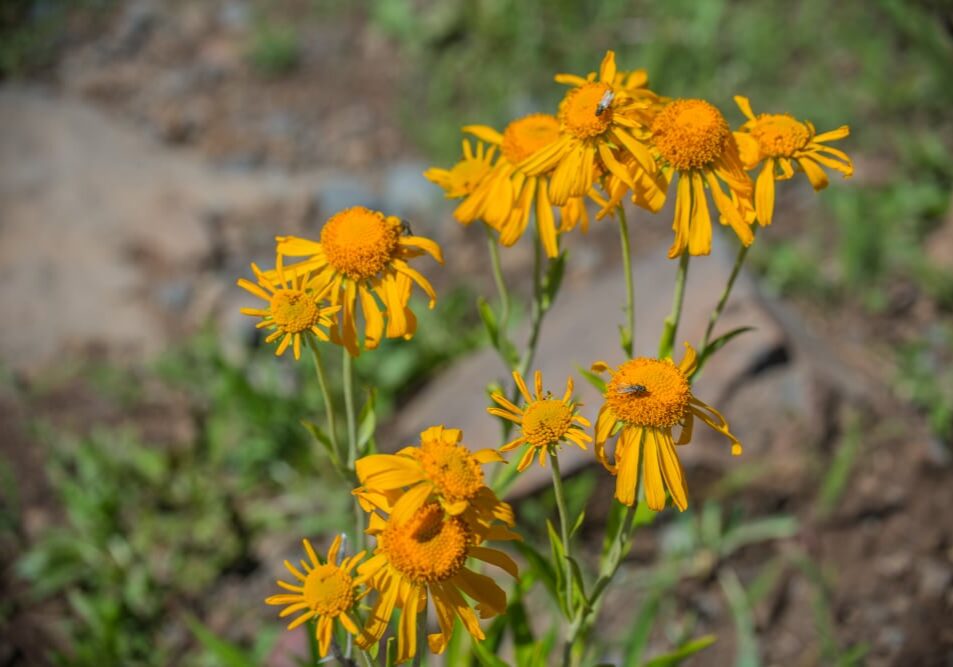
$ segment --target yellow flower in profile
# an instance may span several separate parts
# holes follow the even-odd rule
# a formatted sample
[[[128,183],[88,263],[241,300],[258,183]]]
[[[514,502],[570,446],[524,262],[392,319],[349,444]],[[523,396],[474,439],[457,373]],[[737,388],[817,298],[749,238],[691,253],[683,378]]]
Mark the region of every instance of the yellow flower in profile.
[[[329,549],[326,561],[322,564],[309,540],[304,539],[303,544],[311,563],[301,560],[303,572],[286,560],[284,565],[299,583],[292,584],[279,580],[278,586],[290,592],[271,596],[264,601],[270,605],[287,605],[278,616],[282,618],[301,612],[287,627],[291,630],[312,619],[316,620],[316,636],[322,658],[327,654],[331,642],[334,623],[336,619],[346,631],[355,636],[360,636],[360,631],[349,612],[361,596],[356,590],[363,582],[363,578],[353,576],[352,571],[365,554],[363,551],[337,564],[342,538],[336,535]]]
[[[662,164],[662,170],[668,179],[678,178],[674,220],[675,239],[669,251],[669,258],[677,258],[686,250],[692,255],[710,254],[712,229],[705,189],[706,183],[723,222],[729,224],[744,245],[750,245],[754,236],[749,224],[754,216],[752,200],[752,183],[742,164],[737,143],[722,113],[710,103],[697,99],[677,99],[666,104],[654,118],[651,128],[651,143]]]
[[[443,652],[452,636],[456,619],[460,619],[465,629],[478,641],[486,638],[473,611],[464,594],[477,603],[476,609],[484,619],[504,613],[506,609],[506,594],[491,578],[467,568],[467,559],[473,558],[498,567],[518,578],[518,569],[513,560],[501,551],[480,545],[486,535],[481,533],[479,525],[446,513],[440,503],[430,502],[420,506],[404,520],[398,520],[392,515],[387,521],[374,512],[371,516],[367,532],[377,538],[374,555],[359,567],[359,573],[379,595],[366,623],[364,636],[358,638],[358,644],[364,648],[381,638],[388,626],[395,607],[401,609],[398,630],[398,662],[409,660],[421,649],[416,644],[418,614],[426,611],[428,599],[433,603],[440,632],[428,635],[428,644],[431,651],[438,654]]]
[[[455,210],[453,215],[457,221],[468,225],[479,218],[479,207],[471,199],[493,167],[493,161],[496,154],[496,146],[488,148],[481,142],[477,141],[475,151],[467,138],[462,140],[463,158],[449,170],[433,167],[425,171],[423,175],[429,180],[442,188],[447,198],[453,199],[466,198]]]
[[[561,102],[558,113],[560,138],[520,163],[517,167],[531,177],[550,172],[549,197],[554,205],[565,205],[571,198],[585,196],[595,183],[601,169],[610,172],[629,184],[632,178],[614,153],[617,146],[631,154],[646,171],[655,173],[655,161],[642,140],[646,123],[645,113],[652,104],[641,95],[633,96],[633,89],[617,85],[618,79],[614,53],[608,50],[601,64],[598,82],[594,72],[585,78],[561,74],[555,80],[574,85]]]
[[[277,253],[284,257],[306,257],[310,258],[285,268],[286,272],[315,272],[319,284],[329,283],[329,301],[343,308],[330,332],[331,341],[345,346],[352,356],[357,356],[361,348],[357,333],[359,303],[363,314],[364,324],[363,348],[376,349],[382,337],[411,339],[416,330],[416,318],[408,306],[412,283],[419,285],[429,297],[429,308],[435,307],[436,295],[429,281],[407,262],[427,252],[437,261],[443,263],[440,247],[433,240],[408,234],[408,225],[397,218],[358,205],[341,211],[330,218],[322,229],[319,242],[297,237],[277,237]]]
[[[520,425],[521,435],[503,446],[500,451],[510,451],[523,445],[528,445],[517,466],[518,471],[522,473],[532,462],[537,453],[540,465],[545,465],[545,456],[549,450],[567,440],[585,450],[592,439],[581,427],[590,427],[589,421],[577,413],[578,404],[572,403],[573,379],[568,377],[565,393],[562,399],[553,397],[550,392],[543,393],[541,371],[536,371],[534,378],[535,395],[531,395],[522,376],[514,370],[513,377],[520,392],[526,401],[525,408],[519,408],[498,391],[490,396],[500,407],[487,407],[489,413]]]
[[[502,134],[489,126],[481,125],[464,126],[463,130],[500,149],[501,156],[478,189],[463,206],[500,232],[500,244],[509,247],[519,240],[527,228],[531,213],[535,209],[538,234],[547,256],[553,258],[559,255],[557,237],[558,232],[572,230],[582,221],[584,230],[588,228],[588,217],[582,197],[572,197],[560,206],[560,223],[557,227],[549,194],[550,178],[545,174],[527,176],[517,166],[556,142],[560,140],[560,124],[556,117],[549,114],[537,113],[513,121],[507,125]]]
[[[328,336],[321,327],[328,328],[332,323],[331,316],[339,310],[339,306],[321,307],[320,302],[327,294],[329,286],[313,287],[317,284],[308,272],[289,275],[283,270],[280,256],[277,268],[270,276],[259,269],[255,264],[250,265],[257,279],[257,284],[243,278],[237,281],[238,285],[268,303],[267,308],[241,308],[241,314],[262,318],[255,328],[267,328],[273,330],[265,339],[266,344],[280,339],[275,353],[280,357],[291,345],[296,360],[300,358],[302,335],[312,334],[323,340],[328,340]]]
[[[844,152],[824,144],[849,136],[849,127],[845,125],[828,132],[817,135],[813,124],[808,121],[799,121],[789,114],[754,114],[748,98],[736,95],[735,100],[742,112],[748,119],[735,134],[745,167],[750,170],[763,162],[763,167],[757,178],[755,188],[755,207],[758,220],[761,225],[769,225],[772,221],[775,196],[775,181],[789,179],[793,176],[795,163],[802,169],[816,192],[828,186],[828,179],[822,165],[838,171],[848,178],[853,175],[853,165],[851,160]]]
[[[596,425],[595,446],[597,458],[617,478],[615,496],[623,504],[633,506],[638,498],[640,460],[646,501],[650,509],[657,511],[664,509],[667,490],[671,495],[675,504],[681,511],[688,507],[687,484],[674,446],[688,444],[691,440],[695,417],[732,441],[732,455],[741,455],[741,444],[731,432],[723,416],[713,408],[693,396],[689,380],[696,364],[696,352],[686,343],[686,354],[678,367],[669,359],[635,358],[624,363],[613,371],[603,362],[594,363],[593,371],[601,373],[609,370],[611,377],[606,387],[605,402],[598,415]],[[606,440],[617,434],[613,463],[609,462],[605,450]],[[674,439],[673,428],[682,426],[678,441]]]
[[[478,521],[492,522],[495,518],[513,527],[515,520],[511,506],[499,500],[493,491],[486,486],[482,465],[491,462],[506,462],[496,450],[488,449],[471,452],[462,442],[462,430],[440,426],[431,427],[421,433],[419,446],[406,447],[395,454],[376,454],[363,457],[356,462],[356,472],[362,487],[354,492],[360,499],[389,513],[392,519],[403,522],[427,502],[437,501],[449,515],[466,514]],[[384,498],[392,507],[381,507],[380,498]]]

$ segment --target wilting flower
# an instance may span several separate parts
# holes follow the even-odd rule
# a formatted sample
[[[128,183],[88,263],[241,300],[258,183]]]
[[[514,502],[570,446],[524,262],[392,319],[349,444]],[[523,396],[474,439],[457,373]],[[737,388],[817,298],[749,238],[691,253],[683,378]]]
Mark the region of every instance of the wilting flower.
[[[748,98],[736,95],[735,100],[744,115],[749,119],[735,134],[745,167],[750,170],[763,161],[763,167],[757,178],[755,188],[755,207],[758,221],[763,226],[772,222],[775,194],[775,180],[787,180],[793,176],[795,163],[802,169],[816,191],[828,186],[828,178],[821,166],[826,166],[842,173],[845,178],[853,174],[852,160],[843,152],[824,143],[848,137],[850,131],[847,125],[818,135],[810,121],[799,121],[789,114],[764,114],[754,115]]]
[[[511,506],[499,500],[493,491],[486,486],[482,465],[491,462],[505,462],[502,456],[494,449],[484,449],[473,452],[461,443],[463,431],[442,426],[433,426],[421,433],[419,446],[406,447],[395,454],[376,454],[363,457],[356,462],[356,472],[362,487],[354,492],[366,507],[375,506],[388,512],[391,518],[401,522],[406,520],[427,502],[437,501],[448,514],[455,516],[465,514],[476,520],[492,522],[495,518],[513,527],[515,520]],[[393,507],[381,508],[381,499]]]
[[[710,103],[696,99],[677,99],[666,104],[654,118],[651,128],[651,143],[662,164],[662,171],[668,180],[678,177],[674,219],[675,239],[669,251],[669,258],[676,258],[687,250],[692,255],[710,254],[712,229],[705,189],[706,183],[724,224],[728,223],[746,246],[755,238],[749,224],[754,216],[752,200],[752,183],[742,164],[737,143],[722,113]]]
[[[540,113],[529,115],[509,123],[502,134],[485,125],[468,125],[462,129],[501,149],[501,155],[482,183],[461,208],[483,219],[492,227],[500,232],[500,243],[505,246],[512,246],[522,236],[527,227],[531,212],[535,209],[539,237],[548,257],[558,256],[557,232],[572,230],[581,221],[585,230],[589,224],[583,197],[573,197],[560,206],[560,224],[558,230],[549,196],[550,180],[547,174],[526,176],[517,166],[560,139],[560,123],[553,115]]]
[[[594,184],[600,170],[607,170],[630,185],[631,176],[614,152],[619,148],[631,154],[646,172],[655,173],[655,164],[652,156],[642,140],[646,120],[644,113],[652,104],[641,95],[632,95],[638,87],[629,88],[626,80],[619,81],[614,52],[608,50],[601,64],[598,82],[594,72],[585,78],[562,74],[556,76],[557,81],[576,85],[565,96],[559,107],[560,138],[525,160],[517,166],[528,175],[533,176],[550,172],[549,196],[552,204],[563,205],[572,198],[586,195]]]
[[[316,620],[316,635],[321,656],[327,654],[331,642],[334,620],[338,621],[343,628],[352,635],[359,636],[360,630],[350,615],[350,611],[361,595],[356,591],[362,583],[362,578],[352,576],[353,569],[365,555],[363,551],[349,558],[345,558],[338,565],[337,561],[341,545],[341,536],[335,536],[324,563],[320,561],[312,545],[307,539],[302,541],[311,563],[301,560],[303,572],[286,560],[284,565],[299,583],[292,584],[279,580],[276,584],[290,593],[274,595],[264,601],[270,605],[288,605],[278,615],[283,618],[296,613],[302,614],[289,623],[288,629],[291,630],[312,619]]]
[[[365,626],[365,634],[357,640],[364,649],[381,638],[388,626],[395,607],[401,609],[398,630],[398,663],[412,658],[420,648],[416,646],[418,614],[427,609],[428,596],[433,603],[440,632],[428,635],[429,649],[442,654],[452,636],[456,619],[460,619],[465,629],[478,641],[486,638],[473,611],[464,594],[476,602],[476,609],[484,619],[504,613],[506,609],[506,594],[491,578],[467,568],[467,559],[473,558],[501,568],[514,577],[518,576],[517,566],[509,556],[498,550],[481,545],[490,535],[483,525],[469,521],[465,517],[447,514],[439,503],[428,501],[402,520],[391,517],[386,520],[374,512],[371,516],[367,532],[378,539],[374,555],[359,567],[359,572],[379,594]]]
[[[342,210],[330,218],[322,229],[319,242],[297,237],[277,237],[277,253],[284,257],[309,257],[304,261],[285,267],[285,272],[316,272],[318,284],[329,283],[329,301],[343,308],[329,334],[332,342],[344,345],[353,357],[361,352],[357,332],[357,306],[359,301],[363,313],[364,329],[363,348],[375,349],[382,338],[412,337],[416,330],[416,318],[408,305],[412,283],[417,283],[429,297],[429,308],[435,307],[436,295],[428,280],[408,264],[408,260],[426,253],[443,263],[440,247],[432,240],[411,234],[408,224],[393,216],[387,216],[360,206]]]
[[[474,150],[469,139],[462,139],[463,158],[448,170],[434,167],[427,169],[423,176],[443,189],[446,197],[452,199],[465,198],[453,213],[459,223],[469,224],[480,218],[480,208],[470,199],[492,169],[496,150],[495,146],[488,149],[484,143],[478,141]]]
[[[686,343],[686,354],[678,367],[669,359],[637,358],[627,361],[613,371],[603,361],[592,365],[595,372],[610,372],[611,377],[606,387],[605,402],[598,415],[596,424],[595,447],[597,458],[617,479],[615,497],[624,504],[632,506],[638,498],[640,460],[646,500],[649,508],[658,511],[664,509],[667,489],[680,511],[686,509],[688,502],[687,486],[675,446],[687,444],[691,441],[695,417],[732,441],[732,455],[741,455],[741,444],[731,432],[723,416],[713,408],[693,396],[689,380],[696,364],[696,352]],[[607,458],[605,448],[607,440],[618,433],[612,464]],[[675,440],[672,429],[681,426],[679,438]]]
[[[243,314],[262,318],[255,328],[267,328],[273,331],[264,339],[267,344],[280,339],[275,354],[281,356],[291,345],[295,359],[300,359],[301,336],[312,334],[323,340],[328,340],[328,335],[321,327],[328,328],[332,323],[331,315],[340,310],[339,306],[321,306],[322,299],[326,297],[330,286],[316,281],[308,271],[287,274],[282,269],[280,256],[277,269],[269,274],[261,271],[255,264],[250,265],[257,279],[257,284],[243,278],[237,281],[238,285],[268,303],[266,308],[240,308]]]
[[[498,391],[490,396],[500,407],[488,407],[489,413],[514,422],[521,427],[521,435],[503,446],[499,451],[509,451],[528,444],[516,468],[522,473],[532,462],[537,453],[540,465],[545,465],[545,457],[550,448],[558,445],[567,440],[585,450],[592,438],[579,426],[590,427],[589,421],[577,413],[578,404],[572,403],[573,379],[568,377],[564,396],[560,399],[552,396],[549,392],[543,393],[541,372],[535,371],[535,395],[531,395],[521,375],[514,370],[513,377],[526,403],[525,408],[519,408]]]

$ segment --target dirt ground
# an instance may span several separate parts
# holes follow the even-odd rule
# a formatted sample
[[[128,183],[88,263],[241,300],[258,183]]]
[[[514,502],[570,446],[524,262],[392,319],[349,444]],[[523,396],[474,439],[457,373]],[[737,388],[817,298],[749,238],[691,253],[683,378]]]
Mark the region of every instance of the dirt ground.
[[[0,82],[0,112],[4,125],[24,128],[1,138],[0,302],[18,331],[5,330],[0,352],[23,388],[69,365],[63,358],[93,355],[134,366],[211,318],[237,346],[248,330],[235,314],[238,296],[230,285],[249,260],[263,255],[274,233],[314,231],[324,215],[356,199],[419,215],[427,232],[459,251],[458,280],[469,274],[490,293],[478,235],[433,218],[446,213],[419,174],[424,164],[393,115],[403,66],[393,47],[357,14],[305,25],[298,68],[279,76],[261,76],[244,55],[250,17],[244,2],[170,3],[140,1],[123,5],[92,31],[66,46],[55,67],[26,82]],[[755,625],[765,665],[829,665],[816,625],[817,590],[792,563],[806,555],[823,573],[835,644],[869,646],[865,665],[953,666],[953,495],[949,448],[932,437],[919,414],[889,389],[893,370],[884,351],[938,313],[902,294],[877,322],[859,309],[828,312],[811,303],[774,300],[752,278],[733,315],[764,320],[754,358],[729,360],[703,386],[727,414],[737,415],[751,457],[762,465],[742,491],[725,491],[726,457],[706,455],[704,439],[687,457],[689,484],[698,499],[724,494],[754,515],[785,513],[798,518],[797,536],[743,548],[725,559],[714,553],[675,588],[676,603],[696,616],[698,632],[715,632],[723,640],[689,665],[732,664],[734,628],[720,590],[727,569],[746,581],[775,557],[785,563],[777,582],[755,607]],[[74,380],[41,401],[6,394],[0,402],[0,450],[15,471],[21,504],[21,534],[0,541],[0,555],[9,562],[23,543],[61,515],[49,499],[40,458],[27,425],[31,417],[51,418],[58,426],[82,431],[102,423],[132,422],[157,438],[183,438],[188,407],[160,397],[151,411],[129,415],[82,383]],[[0,597],[17,601],[12,624],[4,629],[0,665],[29,665],[50,636],[42,621],[58,608],[30,606],[24,588],[4,566]],[[573,289],[563,296],[584,303],[618,272],[612,231],[595,229],[586,251],[580,242]],[[861,448],[840,502],[827,514],[818,511],[819,485],[851,428],[859,429]],[[646,532],[630,558],[633,578],[662,553],[664,525]],[[453,382],[452,373],[436,377],[406,409],[428,411]],[[607,628],[621,634],[628,601],[622,584],[607,598]],[[602,488],[590,499],[590,518],[604,513],[610,498]],[[664,228],[643,237],[646,252],[668,238]],[[516,251],[506,261],[513,276],[528,256]],[[798,218],[794,214],[776,221],[775,228],[797,230]],[[558,356],[558,343],[540,354],[543,369]],[[486,360],[475,356],[458,366],[477,368]],[[782,416],[766,419],[767,410],[780,403]],[[863,187],[863,167],[851,187]],[[62,326],[49,327],[52,313]]]

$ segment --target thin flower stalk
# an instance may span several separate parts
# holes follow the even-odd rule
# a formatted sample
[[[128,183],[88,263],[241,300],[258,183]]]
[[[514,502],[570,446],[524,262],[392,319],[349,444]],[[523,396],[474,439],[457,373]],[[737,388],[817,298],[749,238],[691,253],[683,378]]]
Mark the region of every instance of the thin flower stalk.
[[[690,254],[686,251],[680,257],[673,294],[672,310],[666,319],[658,350],[658,358],[671,357],[680,322],[686,285]]]

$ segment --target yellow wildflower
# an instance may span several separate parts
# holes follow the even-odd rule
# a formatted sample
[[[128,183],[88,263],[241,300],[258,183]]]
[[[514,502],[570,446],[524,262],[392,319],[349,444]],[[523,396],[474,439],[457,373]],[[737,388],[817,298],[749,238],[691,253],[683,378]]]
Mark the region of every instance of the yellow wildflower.
[[[263,318],[255,327],[274,330],[265,339],[266,344],[281,339],[276,349],[276,355],[281,356],[291,345],[295,359],[300,359],[302,335],[314,334],[321,340],[328,340],[328,336],[322,328],[332,326],[331,316],[339,310],[339,306],[321,307],[320,302],[328,294],[329,284],[317,287],[320,283],[312,279],[310,272],[286,273],[282,268],[280,255],[276,270],[269,274],[261,271],[255,264],[250,265],[257,279],[257,284],[243,278],[236,283],[249,292],[268,302],[267,308],[241,308],[242,314]]]
[[[360,303],[364,321],[363,348],[376,349],[382,337],[410,339],[416,331],[416,318],[408,306],[412,283],[417,283],[429,297],[429,308],[435,307],[436,295],[429,281],[409,265],[408,260],[426,253],[443,264],[441,250],[435,242],[423,237],[411,235],[407,225],[398,218],[357,206],[335,213],[323,226],[319,242],[297,237],[277,237],[277,252],[284,257],[309,257],[295,265],[286,267],[286,271],[314,271],[320,284],[329,283],[329,299],[333,305],[343,307],[330,334],[332,342],[344,345],[353,357],[361,352],[357,332],[357,304]]]
[[[425,171],[423,175],[429,180],[442,188],[447,198],[453,199],[464,198],[463,202],[455,209],[454,216],[461,224],[469,224],[480,218],[480,199],[474,199],[474,194],[492,169],[496,150],[495,145],[487,149],[484,143],[477,141],[475,151],[469,139],[462,139],[463,158],[448,170],[434,167]]]
[[[789,114],[754,114],[748,98],[736,95],[735,100],[742,112],[748,119],[735,134],[745,167],[750,170],[763,162],[763,167],[757,178],[755,188],[755,206],[758,222],[765,227],[772,222],[775,194],[775,181],[790,179],[794,173],[795,162],[807,176],[816,192],[828,186],[828,176],[821,167],[825,166],[840,172],[848,179],[853,173],[853,165],[851,160],[844,152],[824,144],[849,136],[849,127],[845,125],[828,132],[817,135],[813,124],[808,121],[799,121]]]
[[[500,407],[488,407],[487,412],[519,424],[521,428],[521,436],[502,446],[500,451],[510,451],[524,444],[528,445],[516,468],[521,472],[529,466],[537,452],[540,465],[545,465],[545,457],[550,448],[568,440],[584,450],[592,439],[580,426],[590,427],[589,421],[577,413],[578,404],[572,403],[573,379],[568,377],[565,393],[562,399],[553,397],[550,392],[543,393],[541,372],[536,371],[534,378],[535,395],[531,395],[522,376],[515,370],[513,376],[519,390],[526,402],[525,408],[519,408],[498,391],[490,396]]]
[[[299,583],[292,584],[279,580],[276,584],[290,593],[274,595],[264,601],[270,605],[287,605],[278,616],[282,618],[301,612],[287,627],[291,630],[312,619],[316,620],[316,636],[322,658],[327,654],[331,642],[334,620],[338,621],[344,629],[352,635],[359,636],[360,631],[349,612],[361,595],[356,592],[364,579],[352,577],[352,570],[365,555],[363,551],[337,564],[341,543],[341,536],[336,536],[331,545],[324,563],[320,561],[312,545],[306,538],[302,541],[311,563],[301,560],[302,571],[286,560],[284,565]]]
[[[624,504],[632,506],[638,497],[640,459],[643,473],[645,496],[649,508],[658,511],[664,509],[667,489],[680,511],[686,509],[688,504],[687,484],[674,446],[688,444],[691,438],[696,417],[732,441],[732,455],[741,455],[741,444],[731,433],[723,416],[713,408],[693,396],[689,381],[696,364],[696,352],[686,343],[686,354],[678,367],[669,359],[635,358],[624,363],[613,371],[603,362],[594,363],[593,371],[602,373],[608,370],[611,376],[606,388],[605,402],[598,415],[596,424],[595,445],[597,458],[617,479],[615,497]],[[612,464],[607,458],[605,448],[607,440],[618,433]],[[672,430],[681,425],[680,437],[675,441]]]

